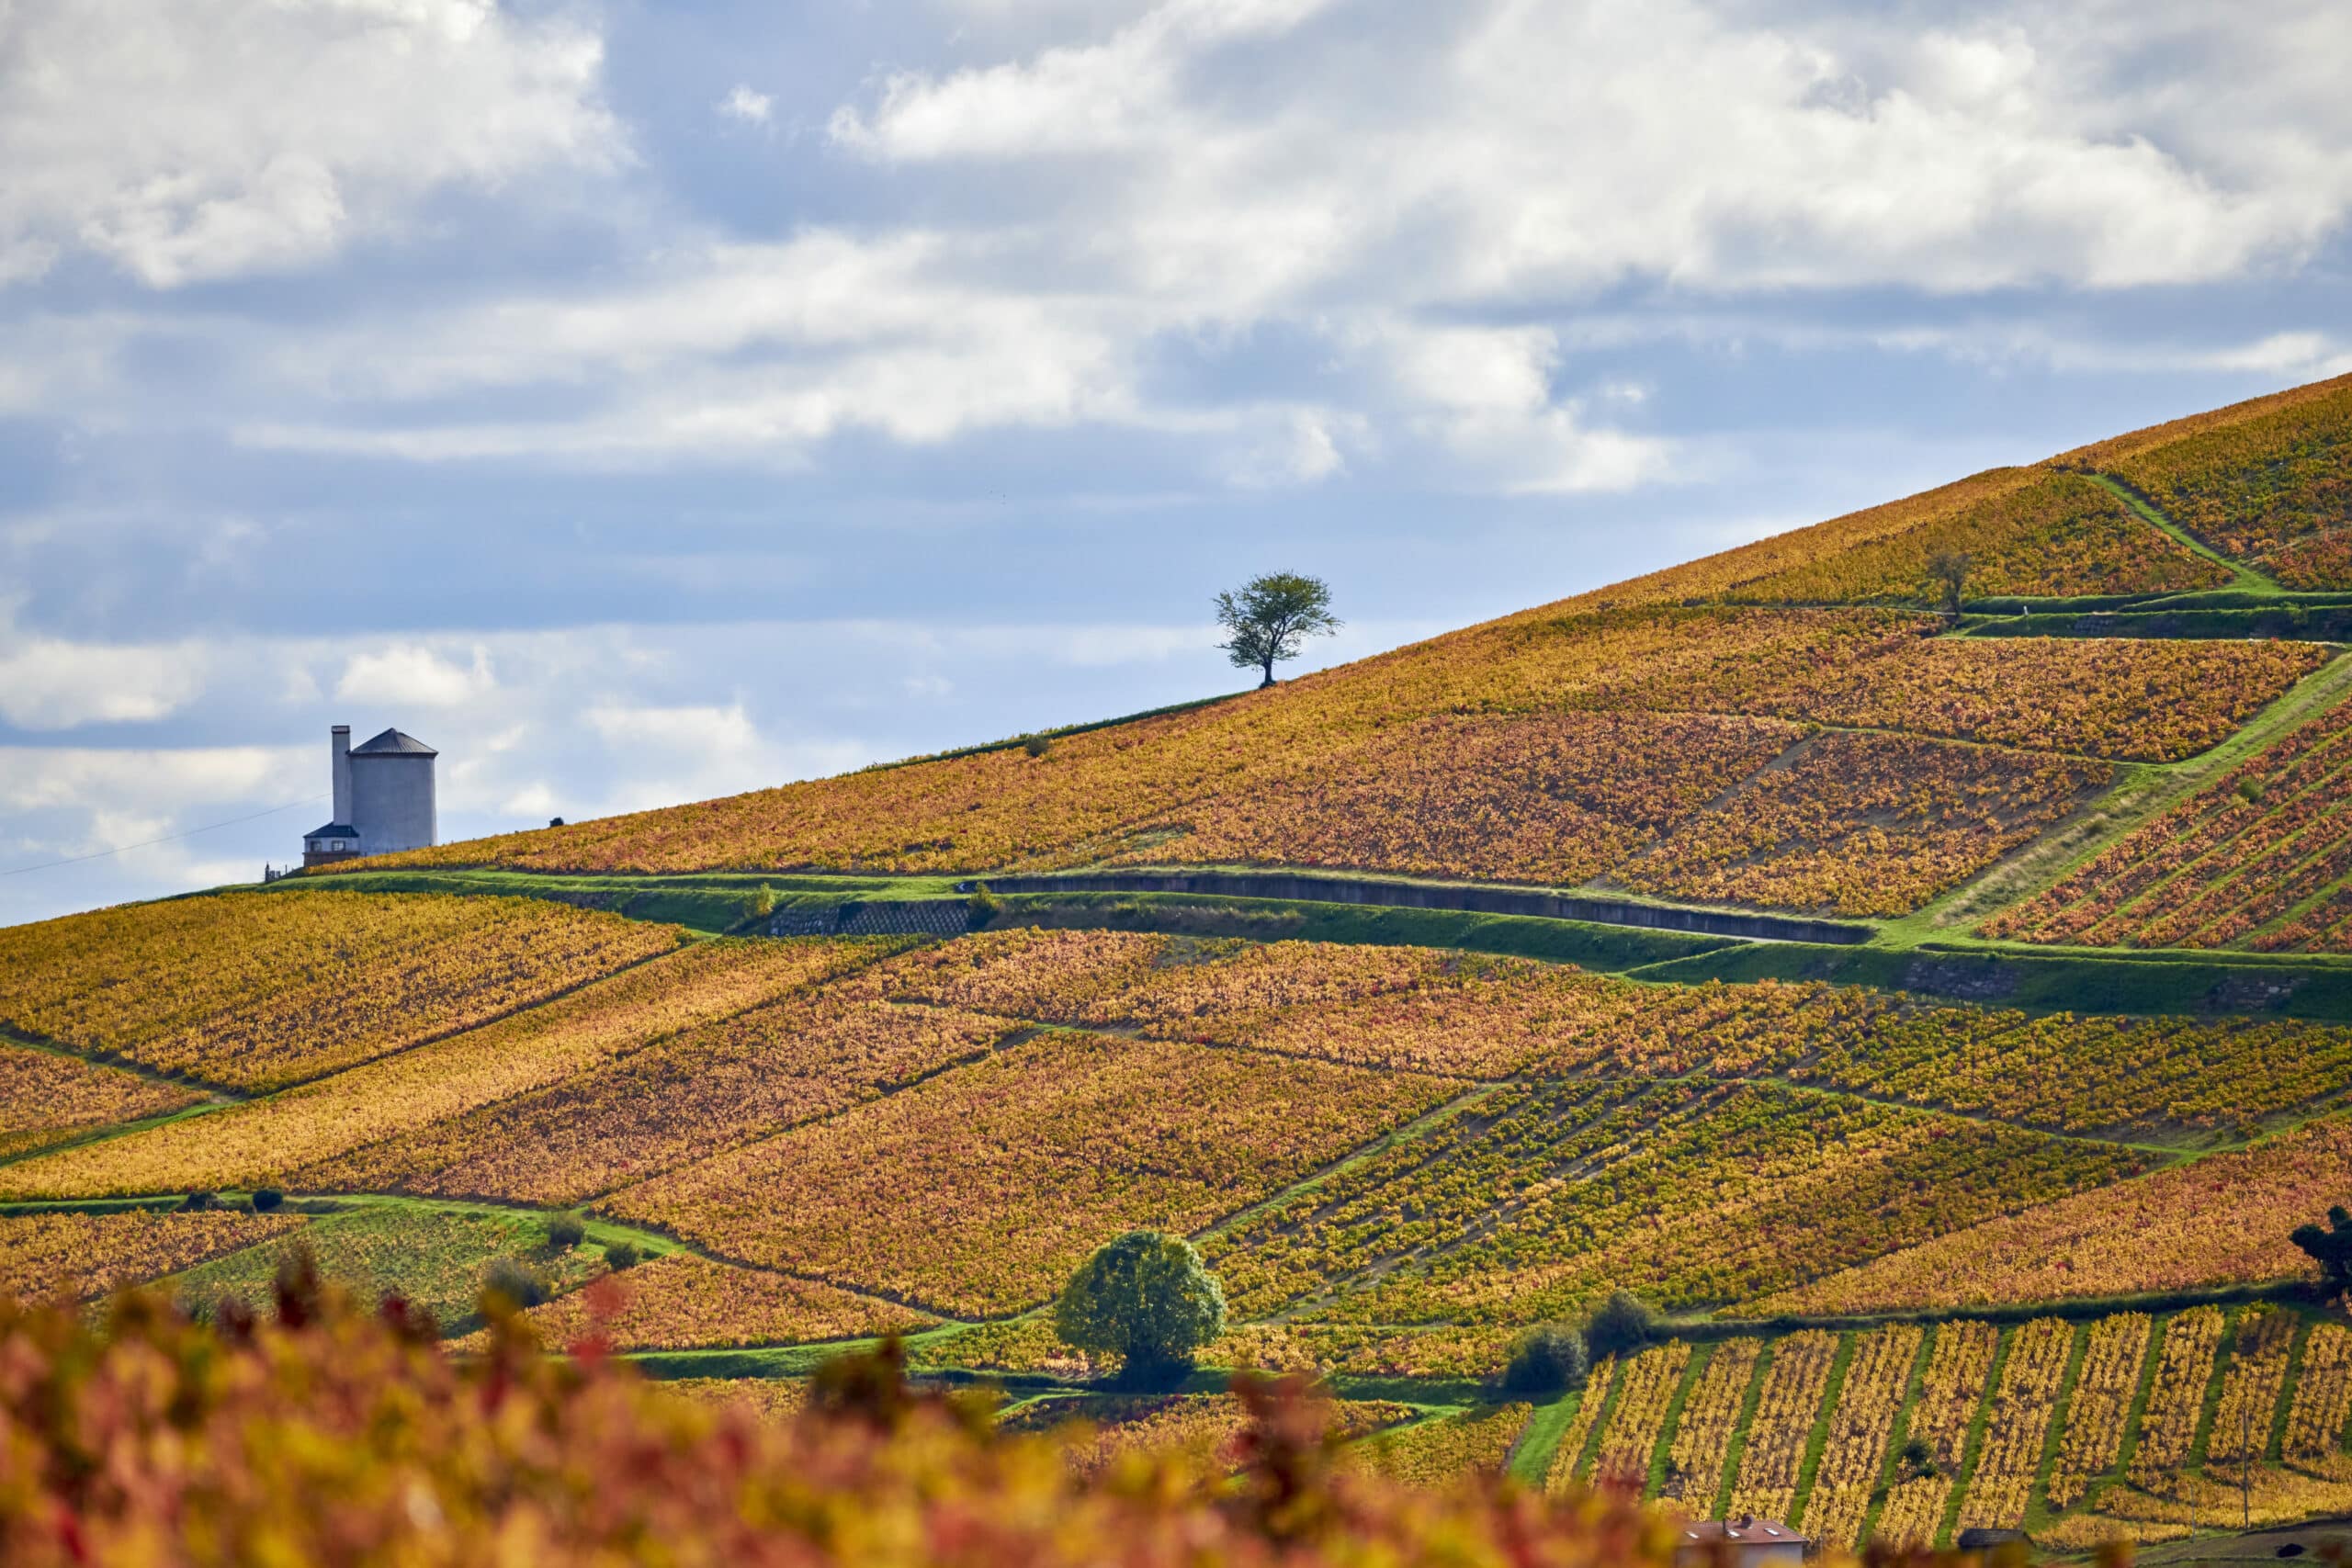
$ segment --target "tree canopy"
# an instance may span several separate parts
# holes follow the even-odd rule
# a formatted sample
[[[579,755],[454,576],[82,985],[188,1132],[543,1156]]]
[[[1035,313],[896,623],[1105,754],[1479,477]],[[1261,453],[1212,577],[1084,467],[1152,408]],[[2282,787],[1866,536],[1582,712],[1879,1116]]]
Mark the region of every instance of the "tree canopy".
[[[1218,625],[1229,634],[1220,645],[1235,666],[1262,670],[1261,688],[1274,684],[1274,663],[1297,658],[1306,637],[1332,635],[1344,624],[1329,612],[1330,593],[1328,585],[1318,579],[1292,573],[1270,573],[1253,579],[1238,591],[1220,592],[1216,599]]]
[[[1189,1242],[1152,1231],[1132,1231],[1102,1247],[1079,1268],[1056,1304],[1056,1327],[1062,1340],[1079,1348],[1125,1357],[1128,1374],[1140,1380],[1189,1366],[1193,1355],[1223,1331],[1227,1310],[1222,1288]]]
[[[2291,1231],[2290,1239],[2320,1267],[2324,1283],[2332,1295],[2352,1292],[2352,1214],[2340,1205],[2329,1209],[2326,1226],[2309,1223]]]

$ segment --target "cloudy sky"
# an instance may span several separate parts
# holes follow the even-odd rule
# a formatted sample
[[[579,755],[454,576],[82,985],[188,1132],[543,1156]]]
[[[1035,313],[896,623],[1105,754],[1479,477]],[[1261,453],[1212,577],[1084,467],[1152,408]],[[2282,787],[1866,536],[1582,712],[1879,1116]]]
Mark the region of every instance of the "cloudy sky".
[[[2154,420],[2352,368],[2352,39],[2337,0],[1868,6],[1804,0],[894,0],[815,5],[487,4],[485,0],[5,0],[0,18],[0,923],[254,875],[324,815],[326,726],[401,727],[439,746],[448,837],[707,795],[1238,687],[1205,623],[1213,592],[1268,568],[1325,575],[1351,626],[1317,660],[1358,654]]]

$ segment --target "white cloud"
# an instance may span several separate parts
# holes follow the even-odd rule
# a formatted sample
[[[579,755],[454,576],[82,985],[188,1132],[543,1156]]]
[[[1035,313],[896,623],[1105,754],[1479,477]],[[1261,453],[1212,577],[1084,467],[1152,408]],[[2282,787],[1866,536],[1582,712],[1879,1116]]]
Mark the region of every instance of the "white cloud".
[[[20,0],[0,10],[0,282],[36,276],[71,247],[91,251],[153,288],[300,265],[330,254],[356,233],[390,228],[415,199],[446,184],[495,188],[550,164],[605,164],[619,153],[619,131],[595,98],[602,57],[598,37],[566,19],[521,20],[489,0],[141,0],[96,7],[66,0]]]
[[[390,706],[450,707],[476,701],[494,689],[497,683],[486,649],[477,643],[470,650],[470,663],[463,666],[422,644],[400,643],[350,656],[335,689],[340,700],[375,703]]]
[[[177,811],[300,795],[313,781],[305,771],[315,762],[318,783],[324,782],[324,749],[241,746],[157,749],[0,746],[0,805],[21,810],[101,805],[106,811],[137,816],[148,829]],[[134,832],[96,846],[154,834]]]
[[[878,160],[918,162],[1082,152],[1118,159],[1115,219],[1090,205],[1087,220],[1192,276],[1215,276],[1236,253],[1258,264],[1232,274],[1291,287],[1346,276],[1384,246],[1408,248],[1424,293],[1489,296],[1590,288],[1634,273],[1718,289],[1888,282],[1962,290],[2050,279],[2101,287],[2212,278],[2308,250],[2352,203],[2352,118],[2308,56],[2333,11],[2316,1],[2273,6],[2259,26],[2234,11],[2172,12],[2170,27],[2237,81],[2287,80],[2283,104],[2224,87],[2243,113],[2219,127],[2199,96],[2181,101],[2118,82],[2113,37],[2149,29],[2147,6],[1984,7],[1921,36],[1839,11],[1807,18],[1666,0],[1640,6],[1496,1],[1458,10],[1451,38],[1350,55],[1364,71],[1301,73],[1279,103],[1192,86],[1194,63],[1238,36],[1276,37],[1316,7],[1163,5],[1100,43],[1043,50],[1026,60],[885,81],[873,105],[834,116],[836,143]]]
[[[771,121],[774,105],[773,96],[760,93],[744,84],[739,84],[714,106],[715,111],[722,117],[748,125],[766,125]]]
[[[151,721],[167,716],[197,696],[205,686],[207,660],[202,648],[192,645],[106,645],[77,642],[18,633],[0,615],[0,716],[17,728],[31,730],[62,730],[92,723]]]

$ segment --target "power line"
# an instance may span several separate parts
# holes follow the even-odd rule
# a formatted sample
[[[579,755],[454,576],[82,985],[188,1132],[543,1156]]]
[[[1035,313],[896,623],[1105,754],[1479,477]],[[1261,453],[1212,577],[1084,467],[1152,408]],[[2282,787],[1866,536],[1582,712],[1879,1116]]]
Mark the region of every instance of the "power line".
[[[97,860],[136,849],[178,840],[220,829],[256,820],[299,807],[312,805],[329,797],[321,794],[246,816],[145,840],[119,846],[88,854],[0,871],[0,876],[19,874]]]

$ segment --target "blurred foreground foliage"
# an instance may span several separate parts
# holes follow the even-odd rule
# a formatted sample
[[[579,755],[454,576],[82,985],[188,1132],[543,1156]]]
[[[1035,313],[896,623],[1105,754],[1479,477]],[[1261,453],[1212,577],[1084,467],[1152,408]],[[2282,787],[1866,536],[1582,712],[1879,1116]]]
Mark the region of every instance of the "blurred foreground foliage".
[[[13,1565],[227,1563],[1101,1564],[1452,1564],[1568,1568],[1670,1563],[1670,1524],[1618,1495],[1544,1496],[1490,1479],[1439,1493],[1402,1488],[1342,1465],[1319,1397],[1300,1381],[1242,1382],[1252,1421],[1233,1450],[1216,1457],[1129,1454],[1091,1478],[1065,1462],[1065,1438],[999,1431],[986,1399],[910,1388],[896,1347],[827,1369],[797,1418],[766,1421],[746,1406],[711,1407],[666,1393],[589,1338],[562,1357],[542,1354],[519,1314],[492,1297],[490,1349],[477,1359],[452,1358],[435,1345],[431,1322],[393,1298],[370,1315],[296,1257],[280,1278],[273,1311],[225,1310],[208,1325],[150,1292],[120,1296],[99,1321],[72,1307],[0,1304],[0,1561]]]

